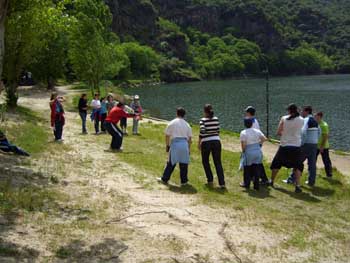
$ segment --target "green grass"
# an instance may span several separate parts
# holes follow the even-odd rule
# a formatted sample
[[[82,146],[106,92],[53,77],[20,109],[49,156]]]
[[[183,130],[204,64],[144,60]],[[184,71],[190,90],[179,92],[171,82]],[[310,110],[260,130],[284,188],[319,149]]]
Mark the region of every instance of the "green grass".
[[[179,170],[175,171],[171,179],[172,184],[168,187],[169,191],[185,195],[197,195],[202,203],[215,207],[219,206],[235,212],[239,219],[248,224],[257,225],[278,236],[284,236],[288,238],[281,242],[280,247],[292,247],[298,250],[305,250],[310,249],[318,253],[313,258],[325,255],[327,250],[340,249],[339,258],[349,254],[345,248],[346,244],[350,244],[350,235],[346,235],[350,229],[350,187],[343,176],[338,171],[334,171],[334,178],[330,179],[326,177],[323,171],[319,170],[316,187],[303,186],[303,194],[295,194],[293,186],[284,184],[280,181],[288,176],[289,171],[285,169],[281,170],[275,189],[262,187],[259,192],[252,190],[246,191],[238,186],[242,179],[242,174],[238,170],[240,153],[223,150],[222,158],[228,190],[224,191],[217,188],[210,189],[205,186],[206,178],[202,167],[200,154],[195,141],[192,146],[191,157],[191,163],[189,167],[189,178],[191,185],[187,187],[179,187]],[[129,136],[124,139],[124,152],[117,155],[120,159],[137,168],[141,172],[134,175],[139,182],[143,183],[145,187],[151,189],[159,187],[154,179],[161,176],[167,159],[165,151],[164,134],[165,125],[158,125],[150,123],[143,123],[140,128],[141,136]],[[105,143],[107,148],[110,138],[101,135],[98,139],[98,143]],[[196,138],[198,134],[198,127],[194,125],[193,130]],[[232,140],[237,141],[237,134],[232,134]],[[270,172],[266,163],[266,171],[270,177]],[[305,172],[302,180],[306,181]],[[229,132],[223,136],[230,136]]]

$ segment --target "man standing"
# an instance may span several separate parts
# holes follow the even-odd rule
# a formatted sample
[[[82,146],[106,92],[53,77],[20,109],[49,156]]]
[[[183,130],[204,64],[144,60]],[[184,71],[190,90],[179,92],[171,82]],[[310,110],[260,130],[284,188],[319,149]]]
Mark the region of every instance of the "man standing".
[[[96,135],[100,134],[99,126],[100,120],[101,105],[100,96],[97,92],[94,96],[94,98],[91,102],[92,111],[91,116],[91,120],[95,121],[94,122],[95,133]]]
[[[190,126],[184,119],[186,113],[184,109],[180,107],[177,110],[177,117],[169,123],[167,127],[165,132],[166,142],[166,152],[170,152],[168,161],[162,177],[157,179],[159,180],[157,181],[167,184],[178,162],[180,166],[181,185],[186,185],[188,182],[188,166],[190,159],[190,150],[192,139],[192,130]]]
[[[323,120],[323,112],[318,112],[315,116],[315,118],[318,123],[321,130],[321,135],[318,144],[317,158],[320,153],[322,158],[323,161],[326,174],[329,178],[333,176],[332,171],[332,163],[330,159],[329,152],[329,127],[327,123]]]

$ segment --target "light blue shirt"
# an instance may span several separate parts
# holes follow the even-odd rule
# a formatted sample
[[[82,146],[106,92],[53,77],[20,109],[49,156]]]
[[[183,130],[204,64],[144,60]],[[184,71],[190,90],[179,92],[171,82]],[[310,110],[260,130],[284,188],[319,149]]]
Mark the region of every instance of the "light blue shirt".
[[[319,138],[321,134],[321,130],[318,124],[317,125],[316,127],[309,127],[309,125],[310,117],[314,118],[312,117],[314,116],[310,115],[304,118],[304,125],[302,129],[302,145],[305,144],[318,144]],[[314,120],[315,122],[317,121],[315,120]]]

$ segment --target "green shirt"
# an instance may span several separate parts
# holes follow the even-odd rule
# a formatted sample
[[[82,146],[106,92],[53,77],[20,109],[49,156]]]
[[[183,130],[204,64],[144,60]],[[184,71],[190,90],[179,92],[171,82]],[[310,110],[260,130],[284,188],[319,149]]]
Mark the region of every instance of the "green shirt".
[[[324,137],[325,136],[329,135],[329,127],[327,123],[324,121],[322,119],[319,125],[321,130],[321,134],[318,144],[318,148],[322,147],[321,146],[322,141]],[[324,145],[325,150],[326,149],[329,149],[329,140],[327,139]]]

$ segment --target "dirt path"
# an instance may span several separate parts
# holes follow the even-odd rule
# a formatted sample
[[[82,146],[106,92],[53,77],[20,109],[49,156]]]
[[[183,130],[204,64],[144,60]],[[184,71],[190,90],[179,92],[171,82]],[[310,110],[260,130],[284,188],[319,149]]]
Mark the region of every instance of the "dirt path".
[[[73,251],[69,260],[63,262],[200,262],[281,262],[286,259],[281,250],[271,254],[268,248],[275,247],[285,238],[283,236],[267,231],[256,224],[246,224],[246,220],[254,221],[249,215],[239,216],[234,210],[210,207],[202,204],[195,195],[182,194],[170,191],[167,187],[154,183],[154,177],[149,178],[145,173],[146,181],[153,185],[151,189],[146,189],[133,180],[134,176],[144,173],[131,165],[120,160],[117,155],[103,151],[109,146],[97,143],[95,135],[81,136],[80,131],[79,118],[76,113],[66,112],[67,124],[64,131],[66,151],[64,156],[48,156],[38,161],[38,166],[44,166],[47,171],[55,173],[60,180],[59,190],[64,192],[72,202],[69,207],[63,207],[60,215],[51,219],[46,231],[36,231],[27,227],[27,236],[20,236],[21,227],[9,232],[8,238],[25,246],[31,246],[40,252],[41,257],[39,261],[53,261],[54,255],[53,248]],[[23,106],[29,105],[38,112],[47,112],[48,103],[47,94],[24,93],[19,102]],[[63,227],[59,236],[66,231],[65,245],[58,237],[55,244],[53,230],[58,225],[70,223],[74,226],[69,231]],[[268,144],[266,149],[270,158],[275,152],[276,146]],[[79,211],[92,211],[86,215],[75,214],[73,207],[79,207]],[[64,86],[58,89],[62,95],[72,92]],[[231,150],[238,150],[237,144],[233,142],[225,147]],[[299,254],[291,254],[289,259],[304,257]],[[80,228],[76,221],[84,223],[85,228]],[[105,249],[112,251],[105,255]],[[104,248],[98,250],[99,245]]]

